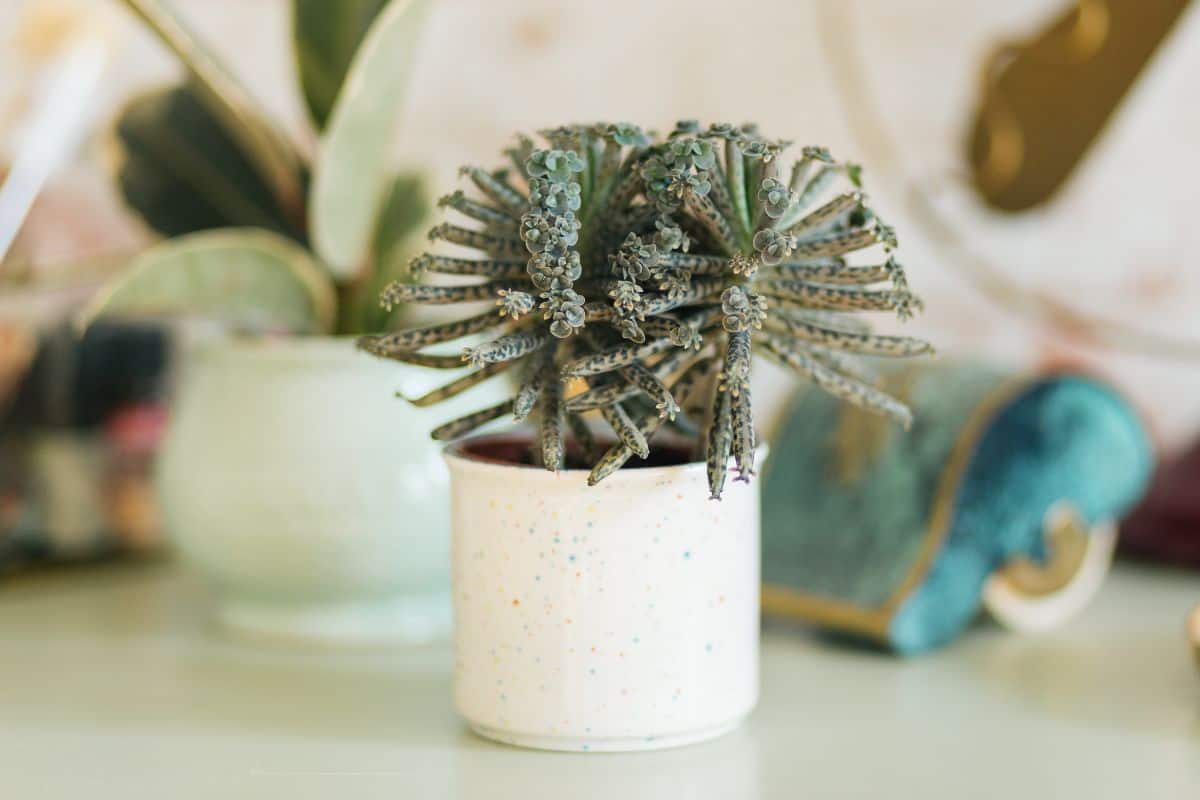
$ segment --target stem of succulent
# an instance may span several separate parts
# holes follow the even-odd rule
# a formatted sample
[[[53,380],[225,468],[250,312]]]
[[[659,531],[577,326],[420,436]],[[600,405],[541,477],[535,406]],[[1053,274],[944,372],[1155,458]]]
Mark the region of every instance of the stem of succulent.
[[[432,405],[453,397],[469,389],[507,369],[508,365],[504,361],[490,364],[416,398],[408,398],[398,391],[397,395],[417,407],[424,407]]]
[[[793,370],[828,392],[862,408],[884,414],[894,419],[907,429],[912,423],[911,411],[905,406],[879,390],[858,380],[841,374],[823,365],[809,355],[790,349],[780,340],[766,336],[759,338],[764,347],[762,351],[767,357]]]
[[[731,416],[732,412],[730,392],[717,380],[713,387],[710,421],[706,429],[706,452],[707,472],[711,499],[719,500],[725,483],[732,444]]]
[[[761,157],[747,159],[744,178],[744,189],[747,201],[748,230],[753,231],[758,229],[757,221],[759,214],[759,205],[757,199],[758,192],[762,181],[763,161]]]
[[[437,441],[451,441],[468,435],[487,423],[511,413],[514,401],[508,400],[496,405],[473,413],[449,422],[434,429],[431,434],[432,438]]]
[[[725,170],[730,195],[742,235],[743,246],[748,242],[751,235],[751,221],[746,188],[745,163],[739,143],[733,139],[727,139],[725,145],[726,166]]]
[[[591,146],[591,142],[587,137],[583,137],[578,148],[583,152],[584,169],[580,176],[580,196],[582,208],[590,208],[592,197],[594,191],[597,168],[595,161],[595,152]]]
[[[554,376],[545,382],[542,390],[538,452],[541,465],[550,470],[557,471],[562,468],[565,458],[565,447],[564,434],[565,412],[562,401],[562,381]]]

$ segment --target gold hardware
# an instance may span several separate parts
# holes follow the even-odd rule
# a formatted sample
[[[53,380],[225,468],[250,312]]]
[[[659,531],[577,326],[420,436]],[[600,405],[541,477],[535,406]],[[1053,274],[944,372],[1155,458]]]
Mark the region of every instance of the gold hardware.
[[[817,22],[822,30],[823,53],[843,101],[842,107],[858,145],[875,164],[903,187],[910,201],[909,207],[950,263],[958,264],[967,282],[997,305],[1063,336],[1120,352],[1190,362],[1200,361],[1200,339],[1175,337],[1107,315],[1092,313],[1039,290],[1027,288],[1012,278],[1007,268],[968,244],[966,237],[938,207],[938,198],[950,189],[974,180],[976,190],[982,181],[969,174],[914,175],[866,74],[864,44],[855,18],[856,4],[851,0],[821,0],[817,5]],[[1190,0],[1154,0],[1176,4],[1172,19],[1184,11]],[[987,141],[983,143],[975,164],[988,160]],[[990,168],[999,171],[1015,159],[995,157],[1000,160]],[[1109,0],[1124,7],[1134,0]],[[1111,22],[1108,29],[1115,31],[1120,27]],[[1164,36],[1172,23],[1165,24]]]
[[[985,62],[981,81],[980,99],[968,152],[976,189],[990,206],[1007,211],[1023,211],[1049,199],[1062,185],[1089,150],[1147,62],[1170,31],[1190,0],[1076,0],[1071,8],[1027,40],[999,45]]]
[[[1041,597],[1052,594],[1066,587],[1075,577],[1084,563],[1089,541],[1089,529],[1079,512],[1071,502],[1061,501],[1048,510],[1043,521],[1042,537],[1047,556],[1044,562],[1040,563],[1024,557],[1011,560],[996,574],[1019,594],[1024,596]]]
[[[1078,62],[1085,61],[1091,58],[1101,49],[1108,37],[1111,24],[1111,15],[1107,0],[1078,0],[1075,23],[1071,30],[1067,52],[1072,60]]]

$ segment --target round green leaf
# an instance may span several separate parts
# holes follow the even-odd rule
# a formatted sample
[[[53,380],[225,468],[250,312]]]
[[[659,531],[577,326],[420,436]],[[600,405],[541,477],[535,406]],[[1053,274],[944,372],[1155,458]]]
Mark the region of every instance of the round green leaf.
[[[392,0],[372,25],[353,62],[334,107],[322,141],[314,175],[309,207],[309,227],[315,250],[339,277],[348,278],[361,266],[370,246],[376,218],[385,197],[390,173],[385,164],[399,119],[399,112],[411,73],[414,50],[430,0]]]
[[[258,229],[222,229],[191,234],[161,243],[135,258],[129,269],[102,289],[85,308],[81,319],[85,325],[102,316],[155,317],[203,317],[217,319],[246,328],[283,329],[295,332],[329,333],[334,327],[337,310],[336,292],[327,275],[305,250],[282,236]]]

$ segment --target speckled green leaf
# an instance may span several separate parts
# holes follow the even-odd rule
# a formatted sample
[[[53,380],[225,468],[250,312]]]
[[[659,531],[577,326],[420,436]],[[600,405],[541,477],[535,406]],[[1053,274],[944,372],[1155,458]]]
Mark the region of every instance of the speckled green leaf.
[[[225,227],[261,227],[298,238],[275,201],[274,194],[250,164],[243,152],[200,100],[196,90],[190,85],[149,92],[132,100],[119,115],[115,130],[120,148],[117,178],[125,200],[152,228],[169,237],[201,230]]]
[[[324,128],[355,54],[374,20],[387,4],[389,0],[292,0],[293,46],[302,90],[311,117],[318,128]]]
[[[326,333],[333,330],[336,313],[336,294],[331,281],[306,250],[287,239],[262,229],[226,229],[190,234],[159,244],[135,258],[129,269],[101,290],[81,315],[84,325],[101,316],[158,317],[199,317],[216,319],[244,328]]]
[[[430,0],[392,0],[376,19],[354,59],[323,136],[315,171],[309,207],[309,225],[315,249],[338,276],[346,279],[361,267],[368,255],[379,209],[386,198],[389,175],[386,165],[410,75],[418,37]]]

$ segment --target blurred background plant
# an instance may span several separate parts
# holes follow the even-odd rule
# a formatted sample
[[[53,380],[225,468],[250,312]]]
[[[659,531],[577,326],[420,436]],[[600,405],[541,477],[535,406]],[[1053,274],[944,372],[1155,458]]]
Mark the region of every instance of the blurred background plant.
[[[115,128],[119,154],[115,173],[124,200],[152,229],[168,239],[137,256],[129,268],[101,290],[85,312],[85,319],[105,314],[214,316],[242,327],[264,327],[304,333],[354,333],[386,327],[389,318],[375,300],[381,287],[404,273],[409,240],[428,212],[421,179],[415,173],[392,173],[386,166],[428,0],[353,0],[332,4],[318,0],[293,0],[292,37],[300,85],[316,135],[315,154],[307,158],[188,27],[159,0],[122,0],[187,68],[185,82],[139,94],[119,114]]]
[[[391,321],[375,300],[383,284],[403,278],[408,250],[429,209],[420,174],[390,166],[416,47],[429,0],[295,0],[287,4],[295,89],[282,75],[267,96],[299,90],[308,118],[288,131],[175,11],[161,0],[42,0],[25,4],[10,37],[20,93],[6,94],[1,120],[7,133],[0,161],[0,555],[0,571],[31,562],[92,559],[117,553],[157,551],[162,527],[151,487],[152,464],[165,429],[168,367],[173,355],[164,319],[207,318],[234,329],[291,334],[340,334],[379,330]],[[134,23],[145,45],[171,56],[176,77],[164,85],[118,90],[123,63],[141,72],[147,53],[129,59],[123,49]]]

